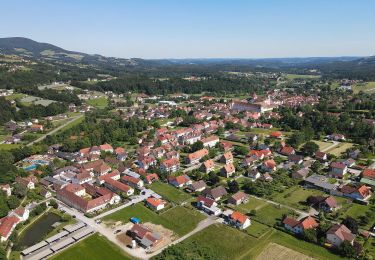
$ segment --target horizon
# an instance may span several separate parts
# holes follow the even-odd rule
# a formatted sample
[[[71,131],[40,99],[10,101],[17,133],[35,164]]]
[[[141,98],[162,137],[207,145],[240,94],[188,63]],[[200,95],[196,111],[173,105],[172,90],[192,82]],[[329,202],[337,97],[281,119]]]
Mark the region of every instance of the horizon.
[[[363,1],[359,5],[350,0],[340,1],[335,0],[328,3],[322,0],[302,3],[295,0],[278,1],[274,0],[248,2],[240,0],[235,2],[225,1],[206,1],[202,3],[195,0],[176,4],[176,2],[168,0],[154,2],[146,1],[134,1],[118,2],[113,0],[108,2],[92,1],[52,1],[41,0],[34,2],[23,0],[17,0],[7,3],[2,3],[2,9],[7,10],[0,18],[0,23],[8,25],[2,29],[0,37],[25,37],[38,42],[49,43],[67,50],[119,58],[164,59],[272,59],[350,57],[365,57],[375,55],[375,37],[372,33],[375,29],[375,17],[371,14],[375,7],[375,3],[369,0]],[[20,18],[14,20],[14,12]]]

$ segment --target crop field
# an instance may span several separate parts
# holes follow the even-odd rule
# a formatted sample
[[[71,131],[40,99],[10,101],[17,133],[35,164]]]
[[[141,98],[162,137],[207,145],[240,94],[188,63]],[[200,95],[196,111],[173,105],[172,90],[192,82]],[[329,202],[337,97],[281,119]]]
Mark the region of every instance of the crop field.
[[[270,259],[277,260],[282,260],[286,259],[291,260],[310,260],[315,258],[310,257],[298,252],[283,246],[273,243],[269,243],[266,247],[262,252],[256,259],[257,260],[266,260]]]

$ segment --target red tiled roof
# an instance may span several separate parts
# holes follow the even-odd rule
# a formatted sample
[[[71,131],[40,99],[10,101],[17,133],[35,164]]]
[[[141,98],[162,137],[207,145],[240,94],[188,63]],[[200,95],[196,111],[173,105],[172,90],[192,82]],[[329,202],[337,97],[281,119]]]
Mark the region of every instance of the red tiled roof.
[[[363,177],[371,179],[374,179],[375,181],[375,169],[365,169],[363,172]]]
[[[245,221],[249,218],[248,217],[241,213],[237,211],[236,211],[234,212],[230,215],[230,217],[231,219],[242,224],[246,222]]]
[[[283,221],[283,224],[287,225],[293,228],[293,227],[297,226],[300,222],[297,220],[291,217],[287,216]]]
[[[202,158],[203,157],[207,155],[208,155],[208,150],[206,149],[202,149],[200,150],[199,150],[195,152],[189,154],[188,157],[190,161],[191,161]]]
[[[158,205],[164,204],[164,201],[163,200],[151,197],[150,197],[146,199],[147,203],[155,207],[160,206]]]
[[[20,222],[20,219],[17,217],[13,215],[9,216],[7,216],[1,219],[0,220],[0,234],[2,237],[6,237],[10,234],[9,233],[14,226]]]
[[[300,224],[304,230],[309,229],[315,228],[319,225],[315,220],[315,219],[310,216],[309,216],[305,218],[301,221],[300,220]]]

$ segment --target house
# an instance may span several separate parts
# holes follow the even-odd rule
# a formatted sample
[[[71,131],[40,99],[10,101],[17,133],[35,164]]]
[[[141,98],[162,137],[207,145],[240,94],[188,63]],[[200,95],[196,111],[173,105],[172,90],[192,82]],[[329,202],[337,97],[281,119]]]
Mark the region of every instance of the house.
[[[17,224],[22,221],[16,216],[12,215],[13,216],[6,216],[0,219],[0,241],[3,242],[7,241],[10,236],[17,225]]]
[[[355,236],[345,225],[341,224],[335,224],[328,230],[326,234],[326,238],[327,242],[337,247],[339,247],[344,241],[348,241],[352,246],[355,238]]]
[[[76,176],[72,179],[72,183],[81,184],[82,184],[93,181],[92,180],[92,176],[89,171],[84,170],[80,170],[82,171],[75,175]]]
[[[217,186],[219,187],[211,188],[206,188],[202,193],[205,197],[210,198],[216,201],[220,200],[223,196],[227,195],[227,193],[226,189],[222,186]]]
[[[276,132],[272,132],[270,135],[270,137],[280,139],[282,138],[282,132],[278,131],[274,131]]]
[[[151,167],[156,165],[157,164],[157,160],[154,158],[150,156],[145,156],[143,157],[141,158],[143,159],[138,160],[139,167],[143,169],[147,170]]]
[[[155,181],[158,181],[159,179],[158,175],[155,173],[151,173],[153,174],[148,174],[145,176],[145,180],[147,184],[150,184]]]
[[[18,177],[15,179],[16,183],[17,183],[24,187],[28,189],[35,189],[35,185],[38,183],[38,179],[34,176],[30,176],[26,177]]]
[[[197,208],[201,210],[202,210],[208,214],[216,216],[220,215],[222,211],[221,209],[217,207],[217,202],[216,204],[215,200],[202,196],[198,196],[197,201]]]
[[[368,169],[370,168],[366,169],[362,172],[362,177],[360,181],[362,183],[364,183],[370,185],[374,187],[375,185],[375,169]]]
[[[189,185],[188,184],[187,190],[191,192],[200,192],[207,188],[207,187],[206,183],[202,180],[198,180],[200,181],[197,181]]]
[[[245,229],[251,225],[251,222],[249,218],[245,215],[237,211],[234,211],[231,215],[230,213],[228,220],[229,224],[239,229]]]
[[[307,202],[309,205],[319,210],[323,210],[325,212],[332,212],[336,211],[339,207],[339,206],[335,198],[332,196],[325,197],[321,196],[310,196],[309,198],[308,196]]]
[[[293,147],[289,146],[285,146],[280,149],[280,154],[287,156],[295,154],[295,151]]]
[[[218,137],[214,135],[210,136],[201,140],[202,142],[204,147],[206,147],[211,148],[216,146],[219,142],[219,137]]]
[[[21,206],[19,206],[19,207],[15,209],[8,214],[8,216],[15,216],[19,218],[22,222],[27,220],[29,217],[30,212],[29,209]]]
[[[347,159],[342,162],[342,163],[346,165],[348,167],[353,167],[356,163],[356,161],[354,159],[350,158]]]
[[[361,200],[363,201],[369,199],[371,196],[372,195],[371,188],[365,185],[360,185],[360,186],[348,184],[341,187],[340,192],[344,195],[342,196],[357,200]]]
[[[219,145],[221,149],[222,149],[226,152],[232,150],[233,146],[233,144],[229,142],[224,141],[220,141]]]
[[[126,196],[130,196],[134,194],[134,189],[130,186],[121,182],[108,177],[109,178],[104,178],[104,186],[110,190],[117,193],[122,193],[126,195]]]
[[[313,174],[305,179],[304,183],[305,187],[309,188],[313,188],[317,189],[322,190],[329,193],[333,191],[336,191],[337,187],[336,185],[329,183],[327,177],[326,177],[322,175]]]
[[[121,181],[125,183],[134,188],[140,189],[141,188],[144,186],[144,182],[141,179],[126,175],[121,177]]]
[[[234,175],[235,174],[235,170],[236,170],[234,165],[231,163],[229,164],[227,164],[222,167],[224,168],[221,168],[220,173],[221,176],[228,178]]]
[[[99,146],[100,150],[101,151],[106,152],[113,153],[114,151],[113,147],[109,144],[105,143],[106,144],[103,144]]]
[[[220,162],[223,163],[228,164],[232,164],[233,162],[233,156],[231,152],[225,152],[220,159]]]
[[[247,203],[249,198],[249,196],[243,192],[242,191],[238,191],[238,192],[234,194],[228,199],[228,203],[235,205],[240,205],[242,203]]]
[[[333,134],[332,134],[326,137],[328,138],[328,139],[336,141],[345,141],[346,139],[344,135],[335,133]]]
[[[344,176],[347,172],[348,168],[347,167],[344,163],[340,162],[332,162],[330,165],[330,174],[331,176],[336,178],[340,178],[340,179],[344,177]]]
[[[317,151],[314,156],[315,156],[316,159],[320,161],[326,161],[327,159],[327,154],[323,152],[319,151]]]
[[[43,125],[36,124],[32,124],[30,130],[32,132],[42,132],[44,128],[43,129]]]
[[[248,177],[253,181],[255,181],[261,177],[261,175],[259,171],[258,172],[257,168],[252,168],[254,169],[251,169],[246,172],[246,176]]]
[[[276,163],[273,159],[269,159],[269,160],[264,161],[261,167],[264,171],[271,172],[276,170]]]
[[[202,172],[208,173],[214,170],[215,165],[213,160],[211,158],[210,160],[206,160],[206,161],[202,163],[201,168],[200,166]]]
[[[168,178],[168,182],[172,185],[178,188],[179,188],[192,184],[192,181],[190,179],[187,175],[182,175],[180,176],[171,176]]]
[[[149,249],[158,244],[162,239],[161,235],[159,233],[153,232],[149,229],[143,225],[139,224],[134,224],[132,228],[130,229],[130,233],[133,239],[142,247],[146,249]]]
[[[195,152],[189,154],[186,159],[186,163],[189,164],[198,164],[201,159],[209,154],[208,150],[204,148],[204,149],[199,150]]]
[[[97,166],[93,169],[94,174],[97,176],[101,176],[106,174],[110,172],[111,171],[111,167],[107,164],[103,162],[103,163]]]
[[[245,167],[249,167],[253,165],[254,165],[255,162],[259,160],[256,157],[252,156],[250,157],[245,157],[242,162],[242,166]]]
[[[261,175],[260,179],[264,181],[269,182],[273,181],[273,177],[268,173],[265,173]]]
[[[164,208],[166,203],[162,200],[157,198],[152,197],[148,197],[146,201],[146,205],[153,210],[158,211]]]
[[[43,188],[42,188],[40,192],[41,196],[46,199],[51,197],[52,196],[51,192]]]
[[[175,158],[171,158],[171,159],[164,160],[160,165],[160,170],[163,172],[173,173],[179,170],[180,168],[180,164],[179,159]]]
[[[11,195],[11,188],[9,184],[0,184],[0,190],[4,192],[8,198],[9,195],[10,197]]]
[[[286,229],[296,234],[299,234],[304,232],[305,230],[310,229],[314,229],[319,226],[315,219],[310,216],[304,218],[300,220],[299,221],[291,217],[287,216],[288,217],[284,218],[283,222],[285,229]]]
[[[303,162],[303,156],[294,154],[288,156],[288,161],[296,164],[302,164]]]
[[[310,171],[308,168],[302,168],[298,170],[292,172],[292,178],[297,179],[299,179],[304,180],[308,175]]]

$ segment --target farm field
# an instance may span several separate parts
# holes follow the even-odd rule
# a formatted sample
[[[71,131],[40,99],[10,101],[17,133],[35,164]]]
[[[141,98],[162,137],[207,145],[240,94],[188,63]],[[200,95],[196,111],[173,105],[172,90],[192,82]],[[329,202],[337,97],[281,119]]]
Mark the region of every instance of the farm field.
[[[94,234],[78,243],[51,257],[50,259],[57,260],[77,260],[84,259],[99,260],[103,259],[120,260],[128,260],[133,259],[130,257],[124,254],[120,248],[113,244],[105,238],[98,234]]]
[[[108,223],[119,221],[127,223],[131,217],[136,217],[140,219],[142,223],[149,222],[155,224],[164,226],[164,227],[173,231],[178,235],[181,236],[189,232],[194,229],[199,222],[204,219],[203,215],[197,211],[195,211],[182,207],[178,206],[168,210],[160,214],[158,214],[139,203],[132,206],[124,208],[110,215],[104,217],[103,220]],[[185,221],[181,221],[182,218]]]
[[[155,183],[151,184],[150,188],[160,195],[165,199],[174,203],[179,204],[191,198],[192,197],[188,194],[168,184],[160,182],[153,182]]]
[[[343,153],[348,149],[352,147],[354,145],[351,143],[342,142],[340,143],[336,146],[334,148],[330,149],[327,151],[325,152],[332,154],[336,156],[340,156]]]
[[[360,92],[361,91],[368,93],[372,93],[375,92],[375,82],[368,82],[364,84],[359,84],[352,87],[353,92],[356,93]]]
[[[286,74],[286,78],[291,80],[294,79],[317,79],[321,77],[320,75],[307,75],[291,74]]]
[[[270,259],[277,260],[282,260],[286,259],[295,260],[310,260],[315,258],[310,257],[298,252],[283,246],[273,243],[271,243],[267,245],[267,246],[262,252],[261,254],[257,256],[256,260],[266,260]]]

